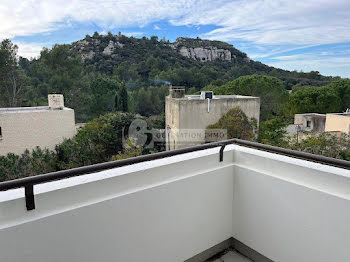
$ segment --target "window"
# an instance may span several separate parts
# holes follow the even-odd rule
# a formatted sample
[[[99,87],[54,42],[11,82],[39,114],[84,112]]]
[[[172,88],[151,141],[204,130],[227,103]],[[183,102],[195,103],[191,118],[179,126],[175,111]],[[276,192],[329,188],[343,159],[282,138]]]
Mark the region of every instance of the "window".
[[[311,127],[311,121],[307,121],[307,125],[305,126],[310,127]]]

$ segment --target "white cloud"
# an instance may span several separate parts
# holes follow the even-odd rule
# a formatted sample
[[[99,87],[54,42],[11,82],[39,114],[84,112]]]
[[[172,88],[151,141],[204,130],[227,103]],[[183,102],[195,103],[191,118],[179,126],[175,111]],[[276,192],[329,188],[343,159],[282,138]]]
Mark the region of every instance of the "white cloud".
[[[350,70],[349,72],[350,64],[350,57],[332,57],[320,55],[310,54],[296,54],[298,55],[280,56],[274,57],[271,59],[276,60],[267,64],[275,67],[284,69],[289,70],[295,70],[299,71],[302,70],[306,72],[318,70],[322,75],[329,75],[346,77],[350,78]]]
[[[2,0],[0,7],[0,16],[1,20],[0,27],[0,39],[7,38],[11,38],[15,36],[23,36],[53,31],[60,27],[69,26],[72,21],[81,22],[94,22],[105,30],[107,30],[118,27],[143,26],[154,21],[178,17],[184,14],[184,11],[193,5],[194,0],[181,0],[177,1],[157,0],[138,0],[132,1],[118,0],[114,1],[106,0],[97,0],[93,1],[85,0],[7,0]]]
[[[166,19],[175,25],[215,25],[220,27],[202,35],[202,37],[227,41],[243,40],[259,44],[291,44],[310,45],[350,41],[350,31],[348,27],[350,23],[350,0],[344,0],[247,0],[219,0],[215,1],[207,0],[180,0],[176,1],[164,0],[136,0],[132,1],[118,0],[50,0],[2,0],[0,8],[0,39],[53,31],[60,27],[70,26],[71,22],[94,22],[105,30],[109,30],[118,27],[128,27],[135,26],[142,27],[150,23]],[[154,30],[159,26],[155,25]]]
[[[350,31],[348,26],[350,22],[350,0],[293,0],[289,1],[281,0],[255,0],[251,1],[245,0],[239,0],[235,1],[230,1],[220,4],[218,3],[216,8],[211,9],[203,8],[196,12],[185,16],[180,19],[171,20],[173,24],[178,25],[194,24],[199,25],[213,24],[220,27],[202,35],[203,38],[216,39],[227,41],[240,40],[244,40],[258,44],[289,44],[310,45],[343,42],[350,41]]]
[[[157,25],[155,25],[153,26],[154,30],[160,30],[161,28]]]
[[[289,55],[273,57],[272,59],[282,61],[292,61],[308,58],[310,58],[310,56],[303,54],[298,54],[294,55]]]
[[[130,36],[136,37],[144,35],[144,32],[122,32],[122,34],[127,35],[125,36],[132,37]]]
[[[310,45],[294,46],[293,47],[289,46],[283,46],[265,45],[255,45],[254,47],[260,51],[256,52],[249,52],[249,57],[253,59],[258,58],[264,58],[269,57],[283,53],[294,51],[296,51],[312,47],[314,47],[314,45]],[[247,48],[251,47],[251,45],[246,45],[245,48]]]
[[[16,36],[31,35],[29,34],[49,32],[56,30],[58,26],[57,22],[62,22],[64,17],[66,16],[65,5],[51,4],[47,1],[40,2],[36,1],[26,1],[6,0],[1,2],[0,11],[1,22],[0,25],[0,39],[5,38],[10,38]]]
[[[40,52],[43,48],[46,45],[42,43],[29,44],[27,43],[15,42],[15,43],[18,47],[18,55],[24,57],[28,58],[28,59],[32,58],[36,58],[39,56]]]

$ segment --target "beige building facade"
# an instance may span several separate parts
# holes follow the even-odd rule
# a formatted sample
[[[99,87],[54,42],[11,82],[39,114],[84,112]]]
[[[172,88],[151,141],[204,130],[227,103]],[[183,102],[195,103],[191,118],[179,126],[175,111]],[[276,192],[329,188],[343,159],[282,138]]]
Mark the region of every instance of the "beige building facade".
[[[298,126],[299,130],[299,131],[310,132],[324,132],[325,130],[326,120],[326,116],[325,114],[313,113],[307,113],[303,114],[295,114],[294,119],[294,125]]]
[[[249,119],[254,118],[259,124],[260,110],[260,98],[256,97],[233,95],[215,95],[211,92],[204,92],[200,95],[184,95],[184,88],[178,87],[170,87],[170,95],[166,99],[166,138],[167,150],[171,150],[204,143],[205,141],[205,131],[208,126],[217,123],[219,119],[231,109],[237,107],[238,107],[246,114]]]
[[[286,130],[289,136],[296,135],[298,132],[300,140],[311,136],[315,133],[320,133],[327,132],[337,134],[345,133],[346,134],[350,134],[350,110],[345,111],[347,112],[341,113],[333,113],[323,114],[315,113],[295,114],[294,119],[294,125],[289,125]]]
[[[74,110],[63,106],[63,95],[49,95],[49,106],[37,107],[5,108],[0,108],[0,155],[5,155],[8,153],[22,154],[27,149],[31,150],[38,146],[43,149],[44,148],[52,149],[66,138],[72,138],[76,133]]]
[[[327,114],[326,117],[326,122],[325,131],[328,132],[336,132],[350,134],[350,112],[347,112],[343,113],[337,113]]]

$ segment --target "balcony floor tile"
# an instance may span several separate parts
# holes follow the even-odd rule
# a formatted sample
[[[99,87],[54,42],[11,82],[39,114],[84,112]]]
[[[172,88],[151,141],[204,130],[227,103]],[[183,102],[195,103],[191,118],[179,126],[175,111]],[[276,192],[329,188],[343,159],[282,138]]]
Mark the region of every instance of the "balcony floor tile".
[[[212,262],[251,262],[253,261],[249,259],[234,251],[229,251],[218,259],[217,259]]]

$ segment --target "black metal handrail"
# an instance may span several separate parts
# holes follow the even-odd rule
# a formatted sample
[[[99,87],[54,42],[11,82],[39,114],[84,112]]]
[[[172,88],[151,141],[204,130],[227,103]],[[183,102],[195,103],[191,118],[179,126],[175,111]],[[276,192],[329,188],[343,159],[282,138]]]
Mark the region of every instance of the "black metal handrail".
[[[350,169],[350,161],[342,160],[304,152],[287,149],[263,144],[239,139],[232,139],[211,143],[203,144],[185,148],[139,156],[126,159],[107,162],[86,166],[65,170],[39,175],[33,176],[2,182],[0,182],[0,191],[3,191],[16,188],[48,182],[60,179],[72,177],[100,171],[124,166],[168,157],[188,153],[222,146],[230,144],[236,144],[262,150],[311,161],[334,166],[347,169]]]
[[[127,159],[102,163],[76,168],[23,178],[2,182],[0,184],[0,191],[3,191],[16,188],[25,187],[27,205],[27,209],[30,210],[35,208],[34,204],[33,185],[76,176],[129,165],[168,157],[183,154],[217,147],[221,147],[220,152],[220,162],[223,158],[223,150],[226,145],[233,144],[240,145],[284,155],[292,157],[320,163],[347,169],[350,169],[350,161],[332,158],[327,157],[278,147],[267,145],[249,141],[237,139],[231,139],[222,141],[199,145],[186,148],[140,156]]]

